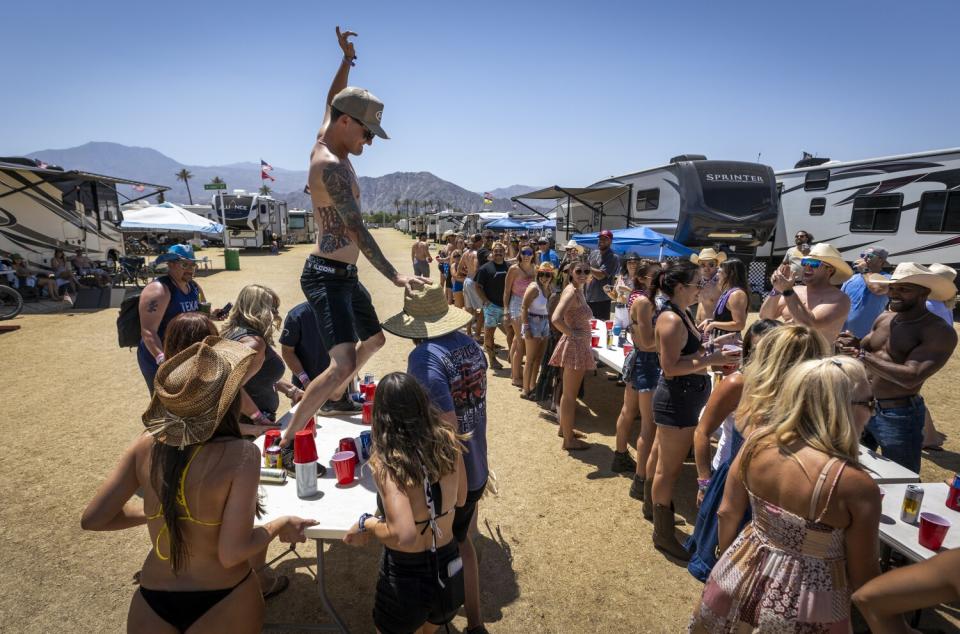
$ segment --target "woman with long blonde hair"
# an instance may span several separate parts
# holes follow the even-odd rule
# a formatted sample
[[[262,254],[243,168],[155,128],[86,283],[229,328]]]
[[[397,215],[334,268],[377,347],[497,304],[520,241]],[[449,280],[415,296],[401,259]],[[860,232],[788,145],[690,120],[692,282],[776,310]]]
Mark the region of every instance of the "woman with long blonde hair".
[[[797,363],[831,354],[826,340],[814,330],[800,325],[785,325],[773,320],[757,320],[748,330],[743,342],[743,371],[727,375],[713,392],[704,409],[694,434],[694,450],[698,475],[698,514],[694,532],[684,545],[692,556],[687,570],[700,581],[705,581],[716,562],[718,535],[717,511],[721,501],[730,464],[742,446],[748,428],[761,426],[770,404],[776,403],[785,375]],[[715,457],[710,460],[710,437],[719,427],[722,431]],[[738,526],[742,528],[751,518],[748,508]],[[754,413],[756,408],[764,408],[764,413]]]
[[[719,513],[721,557],[711,573],[690,626],[690,632],[729,633],[744,631],[800,631],[824,634],[850,630],[850,592],[880,573],[877,555],[881,497],[876,483],[858,466],[859,438],[876,404],[862,363],[846,356],[804,361],[786,373],[776,407],[769,409],[764,425],[755,429],[732,464]],[[749,503],[754,518],[734,541],[738,522]]]
[[[454,508],[466,504],[467,478],[462,454],[464,437],[444,422],[430,404],[427,394],[415,378],[406,373],[396,372],[383,377],[376,390],[372,428],[372,452],[369,462],[377,487],[378,515],[362,514],[344,538],[344,543],[355,546],[365,546],[373,537],[384,545],[374,604],[374,623],[381,632],[408,631],[433,632],[454,617],[464,601],[464,583],[458,543],[453,534]]]
[[[535,250],[526,244],[521,247],[517,244],[516,263],[509,268],[504,285],[503,305],[510,319],[504,319],[504,328],[507,338],[507,344],[511,366],[511,383],[522,391],[526,389],[523,379],[523,361],[525,352],[524,337],[521,332],[521,315],[523,299],[527,289],[534,280],[536,275]]]

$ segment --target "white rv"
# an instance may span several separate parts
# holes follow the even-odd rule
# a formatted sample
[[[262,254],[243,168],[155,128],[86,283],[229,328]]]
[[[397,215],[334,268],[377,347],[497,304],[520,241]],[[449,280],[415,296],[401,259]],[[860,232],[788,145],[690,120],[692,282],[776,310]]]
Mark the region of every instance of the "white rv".
[[[455,232],[460,232],[463,226],[465,213],[460,212],[455,212],[451,210],[445,210],[440,212],[428,215],[429,221],[427,231],[429,239],[433,239],[439,241],[441,237],[446,231],[451,230]]]
[[[797,231],[803,230],[812,234],[815,242],[827,242],[838,248],[849,262],[857,259],[861,250],[869,246],[880,246],[889,252],[889,262],[915,261],[924,264],[937,262],[957,266],[960,261],[960,148],[949,149],[845,162],[811,159],[801,161],[795,169],[777,172],[782,214],[774,242],[773,259],[782,258]]]
[[[288,238],[290,243],[313,243],[316,238],[316,232],[315,219],[311,211],[302,209],[290,209],[288,219]]]
[[[102,175],[47,166],[28,158],[0,158],[0,255],[6,256],[19,252],[33,269],[49,270],[49,261],[57,247],[69,253],[79,247],[84,248],[92,260],[105,260],[110,250],[123,254],[123,239],[119,227],[122,217],[119,197],[128,198],[117,190],[118,185],[135,187],[144,191],[136,191],[129,202],[168,191],[168,187]]]
[[[274,233],[279,237],[281,244],[285,242],[288,230],[288,211],[286,202],[277,200],[271,197],[235,189],[231,194],[221,194],[213,196],[212,204],[224,226],[224,246],[235,248],[253,248],[270,247]]]
[[[681,155],[671,159],[669,164],[615,177],[584,187],[567,187],[555,186],[513,197],[514,201],[525,205],[524,200],[556,200],[557,240],[564,242],[575,234],[638,226],[647,226],[688,246],[723,244],[749,250],[767,242],[774,230],[778,215],[775,178],[772,168],[762,164],[732,161],[708,160],[703,155]]]

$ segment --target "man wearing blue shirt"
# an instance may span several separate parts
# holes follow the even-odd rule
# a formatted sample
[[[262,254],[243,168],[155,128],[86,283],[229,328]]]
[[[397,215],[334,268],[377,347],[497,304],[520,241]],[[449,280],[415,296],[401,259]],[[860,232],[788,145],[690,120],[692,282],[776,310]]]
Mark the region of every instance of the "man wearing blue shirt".
[[[559,268],[559,264],[560,262],[558,254],[554,250],[550,248],[550,240],[545,237],[541,237],[538,241],[537,263],[549,262],[553,265],[555,269]]]
[[[885,287],[867,283],[866,276],[873,274],[880,274],[889,278],[889,274],[883,274],[882,270],[889,252],[881,248],[869,247],[860,254],[860,258],[854,264],[854,268],[858,273],[842,284],[841,289],[851,299],[851,305],[843,330],[851,332],[858,338],[863,338],[869,333],[877,317],[886,309],[888,301]]]
[[[469,530],[475,515],[477,503],[485,490],[488,474],[486,428],[487,363],[483,351],[474,339],[460,331],[473,317],[462,310],[450,310],[442,289],[435,286],[411,292],[405,296],[404,311],[383,322],[382,327],[395,335],[413,340],[416,346],[409,356],[407,372],[418,380],[427,392],[434,407],[441,412],[441,418],[459,433],[470,436],[464,443],[466,450],[463,456],[467,474],[468,495],[465,505],[455,510],[453,533],[458,542],[463,565],[467,632],[484,632],[480,611],[479,573],[475,549],[469,537]]]

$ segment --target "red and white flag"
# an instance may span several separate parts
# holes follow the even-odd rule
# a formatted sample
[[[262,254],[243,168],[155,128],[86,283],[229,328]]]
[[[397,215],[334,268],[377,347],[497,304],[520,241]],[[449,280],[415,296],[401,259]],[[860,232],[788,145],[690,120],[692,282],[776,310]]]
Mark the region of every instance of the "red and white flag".
[[[141,184],[137,184],[133,186],[133,189],[138,192],[143,192],[145,189],[144,185]]]
[[[268,173],[274,169],[270,164],[265,161],[261,159],[261,179],[264,180],[268,179],[272,181],[277,180],[273,177]]]

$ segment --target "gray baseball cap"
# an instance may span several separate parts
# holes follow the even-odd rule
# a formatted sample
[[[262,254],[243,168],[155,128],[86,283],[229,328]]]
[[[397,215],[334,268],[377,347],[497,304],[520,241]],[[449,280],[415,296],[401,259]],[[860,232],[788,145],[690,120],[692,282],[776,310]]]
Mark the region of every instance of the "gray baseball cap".
[[[339,111],[360,121],[374,134],[384,139],[390,139],[380,124],[384,107],[383,102],[370,92],[361,88],[348,86],[342,90],[333,98],[331,106]]]

